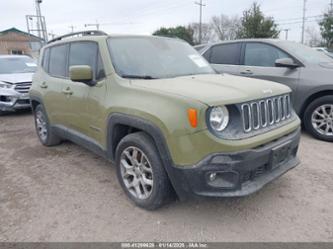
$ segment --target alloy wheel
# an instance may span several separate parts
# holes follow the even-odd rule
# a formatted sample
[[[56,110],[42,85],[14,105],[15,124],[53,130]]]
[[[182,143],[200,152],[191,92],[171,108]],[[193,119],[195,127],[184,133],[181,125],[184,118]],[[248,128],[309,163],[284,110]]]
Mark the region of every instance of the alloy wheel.
[[[120,162],[121,174],[123,182],[125,186],[132,196],[138,199],[143,200],[148,199],[152,193],[153,187],[153,173],[151,165],[147,157],[144,152],[136,147],[132,146],[127,148],[123,151],[121,155]]]
[[[333,136],[333,104],[324,104],[315,109],[312,115],[311,119],[313,128],[320,134],[327,136]]]
[[[47,140],[48,132],[47,127],[47,123],[44,115],[41,111],[37,111],[36,116],[36,126],[38,135],[42,141],[46,141]]]

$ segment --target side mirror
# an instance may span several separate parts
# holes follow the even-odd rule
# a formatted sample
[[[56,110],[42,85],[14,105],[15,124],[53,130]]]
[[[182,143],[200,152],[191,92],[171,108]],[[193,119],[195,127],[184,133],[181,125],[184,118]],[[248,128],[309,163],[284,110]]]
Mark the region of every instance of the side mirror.
[[[69,69],[69,71],[70,79],[75,82],[82,82],[88,85],[94,85],[93,82],[93,72],[91,67],[87,65],[78,65],[76,66],[71,66]]]
[[[275,66],[278,67],[285,67],[289,68],[294,69],[300,66],[294,62],[291,58],[280,58],[282,59],[277,59],[275,62]]]

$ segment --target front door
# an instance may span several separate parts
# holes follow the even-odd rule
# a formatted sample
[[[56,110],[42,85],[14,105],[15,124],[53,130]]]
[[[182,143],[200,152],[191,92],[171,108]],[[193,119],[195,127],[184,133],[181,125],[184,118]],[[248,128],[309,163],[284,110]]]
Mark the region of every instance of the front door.
[[[68,108],[71,115],[69,119],[69,128],[99,143],[102,135],[101,118],[102,109],[106,93],[106,86],[104,69],[97,42],[84,41],[82,42],[73,42],[70,44],[69,55],[69,71],[71,66],[80,65],[86,65],[91,67],[93,72],[93,84],[88,85],[86,83],[70,81],[67,85],[65,91],[68,90]]]
[[[265,43],[253,42],[246,43],[242,65],[239,68],[239,75],[247,77],[251,77],[265,80],[269,80],[275,82],[284,84],[290,87],[293,91],[297,90],[300,74],[300,69],[298,68],[293,69],[284,67],[276,67],[274,62],[278,59],[286,58],[290,58],[294,60],[290,55],[278,48],[274,46]]]

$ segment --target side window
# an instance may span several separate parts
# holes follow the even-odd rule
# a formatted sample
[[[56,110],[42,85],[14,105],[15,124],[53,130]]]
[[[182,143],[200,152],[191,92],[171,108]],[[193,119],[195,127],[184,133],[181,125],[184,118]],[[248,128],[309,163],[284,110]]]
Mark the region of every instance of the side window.
[[[94,42],[75,42],[70,45],[69,66],[82,65],[87,65],[91,67],[94,73],[94,79],[96,79],[97,71],[97,65],[98,45]]]
[[[215,64],[221,64],[238,65],[240,64],[241,44],[242,43],[231,43],[229,44],[217,45],[211,48],[211,50],[210,63]]]
[[[277,59],[286,58],[291,58],[288,54],[277,48],[273,46],[267,44],[261,43],[247,43],[245,51],[244,60],[244,65],[251,66],[271,67],[275,67],[275,62]]]
[[[48,48],[44,50],[42,62],[42,67],[46,73],[47,71],[48,73],[49,68],[49,64],[50,50],[49,48]]]
[[[211,51],[212,49],[211,48],[207,50],[203,55],[204,58],[209,62],[210,62]]]
[[[96,79],[97,81],[102,79],[105,78],[105,72],[103,63],[100,53],[98,53],[97,66],[96,75]]]
[[[63,77],[63,78],[67,77],[67,69],[66,71],[67,65],[67,61],[68,45],[60,45],[58,46],[52,47],[50,50],[50,55],[49,70],[49,74],[56,77]]]

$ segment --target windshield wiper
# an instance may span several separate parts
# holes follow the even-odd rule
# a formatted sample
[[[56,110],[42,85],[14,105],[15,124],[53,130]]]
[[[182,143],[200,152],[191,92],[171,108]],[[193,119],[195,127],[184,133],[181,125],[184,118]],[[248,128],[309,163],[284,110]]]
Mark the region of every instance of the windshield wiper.
[[[136,79],[148,79],[146,80],[153,79],[159,79],[157,78],[152,76],[146,75],[122,75],[123,78]]]

